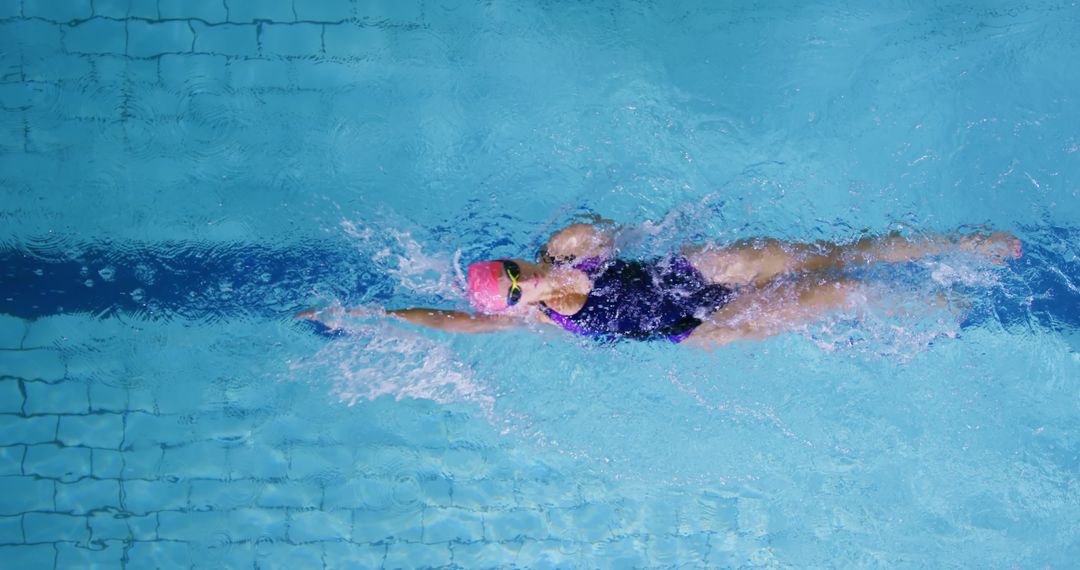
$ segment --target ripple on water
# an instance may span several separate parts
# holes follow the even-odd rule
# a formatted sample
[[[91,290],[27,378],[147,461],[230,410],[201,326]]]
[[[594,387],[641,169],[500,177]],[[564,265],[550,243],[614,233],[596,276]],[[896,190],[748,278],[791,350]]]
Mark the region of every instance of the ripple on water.
[[[248,129],[254,128],[255,99],[253,95],[236,92],[216,92],[210,85],[193,80],[191,90],[185,98],[180,112],[170,126],[181,145],[180,149],[182,158],[195,178],[206,181],[234,178],[244,174],[247,166],[245,141],[251,133]]]

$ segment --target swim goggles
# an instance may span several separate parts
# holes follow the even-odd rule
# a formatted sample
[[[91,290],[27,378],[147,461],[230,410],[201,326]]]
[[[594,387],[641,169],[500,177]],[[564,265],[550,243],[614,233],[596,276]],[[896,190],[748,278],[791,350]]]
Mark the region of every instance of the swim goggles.
[[[520,267],[516,262],[507,260],[502,260],[503,270],[511,282],[507,296],[507,306],[515,306],[520,300],[522,296],[522,291],[518,283],[521,273]]]

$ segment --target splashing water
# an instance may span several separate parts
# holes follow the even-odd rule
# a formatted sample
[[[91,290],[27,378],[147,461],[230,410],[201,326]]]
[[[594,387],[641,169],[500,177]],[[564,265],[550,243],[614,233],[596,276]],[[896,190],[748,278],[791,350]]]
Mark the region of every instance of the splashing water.
[[[343,232],[353,240],[358,251],[369,252],[371,261],[396,281],[398,285],[413,293],[449,299],[460,297],[462,288],[451,260],[455,257],[445,252],[429,252],[407,231],[400,231],[387,227],[380,228],[377,232],[369,227],[358,228],[357,224],[349,220],[344,220],[339,224]]]
[[[348,334],[326,345],[314,355],[290,364],[291,370],[324,379],[330,383],[330,391],[338,400],[351,406],[362,400],[370,400],[389,395],[398,400],[405,398],[430,400],[442,404],[469,402],[477,404],[491,418],[494,398],[477,378],[471,367],[456,356],[450,346],[388,323],[353,323],[339,322],[333,324]]]

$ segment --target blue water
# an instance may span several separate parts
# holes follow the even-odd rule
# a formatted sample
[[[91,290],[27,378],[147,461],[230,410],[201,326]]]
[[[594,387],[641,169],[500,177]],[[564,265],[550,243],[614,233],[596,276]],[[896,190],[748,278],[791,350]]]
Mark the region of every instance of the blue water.
[[[12,0],[0,5],[0,479],[0,567],[338,568],[343,567],[1071,567],[1080,556],[1080,436],[1080,248],[1080,213],[1079,6],[1071,2],[725,4],[706,2],[493,3],[312,1],[132,2]],[[702,351],[664,344],[584,342],[551,329],[463,337],[422,330],[379,316],[380,307],[463,307],[455,268],[478,258],[531,255],[552,231],[594,213],[618,221],[625,256],[656,256],[689,241],[766,237],[847,241],[868,233],[948,231],[985,226],[1016,233],[1025,242],[1025,258],[1001,267],[956,255],[863,272],[880,302],[768,340]],[[371,314],[344,322],[348,334],[328,338],[288,315],[313,304],[363,307]]]

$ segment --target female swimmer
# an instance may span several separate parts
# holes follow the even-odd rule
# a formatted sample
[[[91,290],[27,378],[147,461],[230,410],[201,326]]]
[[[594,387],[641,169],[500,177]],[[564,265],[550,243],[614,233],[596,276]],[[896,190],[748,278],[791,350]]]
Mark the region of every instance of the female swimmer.
[[[591,224],[574,224],[552,235],[536,263],[518,259],[473,262],[468,269],[468,298],[477,313],[421,308],[397,309],[386,312],[412,323],[447,331],[474,333],[495,331],[530,322],[551,324],[580,335],[609,339],[666,340],[704,345],[718,345],[742,339],[761,339],[803,325],[830,311],[852,307],[857,299],[858,282],[839,273],[842,269],[865,264],[906,262],[955,250],[967,250],[999,262],[1021,255],[1020,241],[1007,231],[963,236],[927,235],[911,239],[892,234],[882,238],[867,238],[845,245],[823,242],[810,244],[786,243],[770,239],[742,241],[729,246],[703,245],[684,248],[680,255],[648,260],[626,260],[616,257],[612,232]],[[309,309],[296,316],[320,321],[323,312]]]

